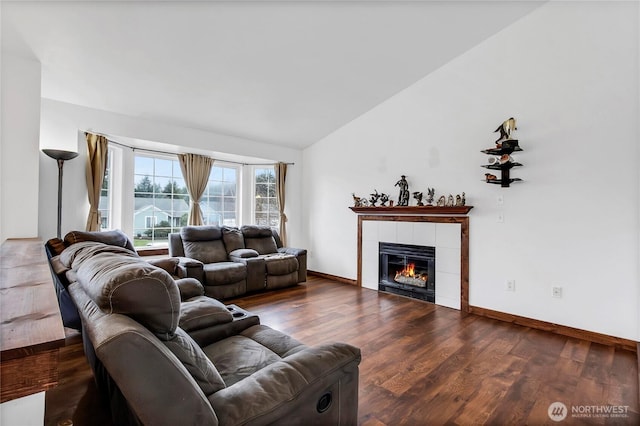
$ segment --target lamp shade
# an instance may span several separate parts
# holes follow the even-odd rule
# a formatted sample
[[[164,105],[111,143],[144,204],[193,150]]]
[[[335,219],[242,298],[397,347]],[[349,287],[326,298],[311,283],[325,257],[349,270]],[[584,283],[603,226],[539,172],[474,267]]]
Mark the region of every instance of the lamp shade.
[[[70,160],[78,156],[77,152],[63,150],[51,149],[42,149],[42,153],[43,152],[48,156],[54,159],[59,160],[64,160],[62,161]]]

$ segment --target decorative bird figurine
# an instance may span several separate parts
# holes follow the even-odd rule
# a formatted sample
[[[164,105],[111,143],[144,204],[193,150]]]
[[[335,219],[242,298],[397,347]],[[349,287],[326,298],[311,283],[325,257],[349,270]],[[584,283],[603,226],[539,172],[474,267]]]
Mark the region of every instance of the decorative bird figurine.
[[[413,198],[417,200],[417,206],[424,206],[423,201],[422,203],[423,193],[421,192],[413,192]]]
[[[516,124],[516,120],[512,117],[511,117],[505,121],[500,125],[498,127],[494,132],[500,132],[500,137],[496,140],[496,144],[502,140],[509,140],[511,137],[511,133],[515,130],[517,130]]]

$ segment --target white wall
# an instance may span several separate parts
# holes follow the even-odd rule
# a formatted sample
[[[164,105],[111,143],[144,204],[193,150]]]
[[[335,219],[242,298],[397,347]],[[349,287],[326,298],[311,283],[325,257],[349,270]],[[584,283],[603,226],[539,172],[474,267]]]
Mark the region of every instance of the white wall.
[[[66,162],[64,167],[62,235],[73,229],[84,229],[89,208],[85,179],[86,145],[83,132],[87,130],[109,135],[120,136],[178,146],[181,152],[187,152],[191,149],[211,151],[295,163],[288,167],[286,213],[289,218],[288,224],[289,246],[302,245],[301,225],[302,191],[301,181],[302,175],[302,153],[298,150],[188,128],[184,128],[59,102],[43,98],[42,103],[41,146],[79,151],[79,155],[76,159]],[[40,164],[40,198],[39,235],[46,239],[56,235],[57,182],[54,178],[57,174],[56,162],[45,157]]]
[[[15,399],[0,404],[0,424],[10,426],[18,425],[23,426],[41,426],[44,424],[45,408],[45,392],[38,393]]]
[[[352,205],[351,194],[366,195],[376,189],[398,198],[394,184],[402,173],[406,175],[412,192],[435,186],[437,195],[466,192],[467,204],[476,206],[470,213],[470,304],[482,307],[630,339],[639,338],[638,316],[639,199],[638,106],[638,3],[627,2],[550,2],[304,151],[304,188],[311,196],[304,205],[310,269],[352,279],[356,277],[356,216],[347,207]],[[493,146],[496,126],[512,115],[518,120],[517,136],[524,151],[515,157],[525,165],[511,173],[525,181],[506,189],[482,182],[486,157],[479,151]],[[551,297],[551,286],[563,286],[565,296],[558,300]],[[516,292],[505,292],[505,280],[516,279]],[[497,195],[504,195],[504,206],[497,206]],[[504,214],[504,223],[496,223],[498,213]]]
[[[1,111],[0,198],[0,242],[8,238],[36,237],[38,233],[38,180],[40,155],[39,148],[40,99],[41,77],[39,62],[9,54],[3,51],[1,61]]]

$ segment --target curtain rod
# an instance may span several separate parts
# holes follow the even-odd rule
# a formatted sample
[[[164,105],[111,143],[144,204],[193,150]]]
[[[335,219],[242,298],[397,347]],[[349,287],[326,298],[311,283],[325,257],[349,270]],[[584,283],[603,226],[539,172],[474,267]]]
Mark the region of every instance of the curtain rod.
[[[108,142],[122,147],[130,149],[135,152],[137,150],[139,151],[156,153],[168,155],[179,155],[175,153],[157,150],[142,148],[138,148],[127,145],[111,140],[108,136],[103,134],[98,134],[107,137]],[[274,165],[278,163],[249,163],[239,162],[228,160],[218,160],[218,161],[246,166]],[[295,165],[295,163],[284,163],[290,165]],[[94,132],[84,132],[87,133],[92,133],[97,134]]]

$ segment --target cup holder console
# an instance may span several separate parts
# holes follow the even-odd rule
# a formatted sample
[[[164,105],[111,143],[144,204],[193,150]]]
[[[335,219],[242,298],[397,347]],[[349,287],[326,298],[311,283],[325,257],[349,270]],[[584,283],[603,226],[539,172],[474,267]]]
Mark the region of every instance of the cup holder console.
[[[242,318],[248,315],[248,313],[235,305],[227,305],[226,307],[227,309],[231,314],[234,319],[237,319]]]

